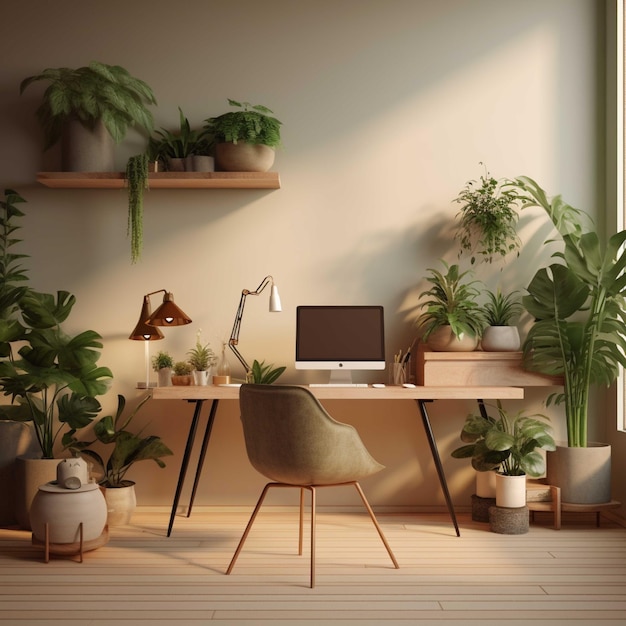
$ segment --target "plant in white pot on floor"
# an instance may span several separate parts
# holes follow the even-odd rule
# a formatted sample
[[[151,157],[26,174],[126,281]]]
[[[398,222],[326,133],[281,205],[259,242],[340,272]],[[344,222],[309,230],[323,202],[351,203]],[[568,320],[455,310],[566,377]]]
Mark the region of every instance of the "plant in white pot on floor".
[[[562,501],[580,504],[596,504],[611,501],[611,446],[588,441],[588,429],[590,390],[593,385],[610,386],[618,377],[620,366],[626,366],[626,275],[623,271],[626,267],[626,231],[622,230],[605,239],[599,235],[588,215],[564,202],[561,196],[550,198],[536,182],[527,177],[519,177],[514,182],[517,190],[524,198],[523,208],[538,207],[543,208],[561,237],[564,246],[553,255],[551,264],[538,270],[527,288],[528,293],[522,300],[524,306],[534,319],[523,345],[525,367],[529,370],[563,378],[563,390],[548,397],[548,403],[564,404],[568,438],[567,445],[558,446],[556,452],[548,455],[548,482],[561,488]]]
[[[73,451],[93,460],[102,471],[102,475],[98,478],[98,482],[105,490],[108,512],[107,522],[110,526],[128,524],[136,505],[135,482],[126,478],[126,474],[135,463],[146,460],[152,460],[161,468],[165,467],[162,457],[173,454],[158,435],[144,435],[142,430],[135,434],[128,429],[132,421],[144,404],[151,398],[147,394],[128,415],[124,415],[126,400],[124,396],[118,394],[118,406],[115,416],[107,415],[94,424],[95,441],[80,441],[73,436],[70,446]],[[113,446],[107,461],[97,450],[92,448],[93,445]]]

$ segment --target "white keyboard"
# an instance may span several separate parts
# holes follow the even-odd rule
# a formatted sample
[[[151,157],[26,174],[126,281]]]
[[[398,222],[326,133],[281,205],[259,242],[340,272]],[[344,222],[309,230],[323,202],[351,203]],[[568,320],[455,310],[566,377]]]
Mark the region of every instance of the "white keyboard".
[[[309,384],[308,387],[319,388],[367,388],[369,384],[365,383],[320,383],[318,384]]]

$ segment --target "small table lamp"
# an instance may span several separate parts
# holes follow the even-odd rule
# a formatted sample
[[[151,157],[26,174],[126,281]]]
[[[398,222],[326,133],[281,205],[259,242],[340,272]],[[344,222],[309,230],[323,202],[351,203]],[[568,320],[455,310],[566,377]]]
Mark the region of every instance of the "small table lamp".
[[[282,308],[280,298],[277,287],[272,276],[266,276],[256,290],[252,291],[245,289],[242,292],[233,327],[229,341],[229,346],[244,368],[246,373],[250,371],[250,367],[237,349],[242,318],[246,299],[248,295],[258,295],[269,285],[271,285],[269,304],[269,312],[281,312]]]

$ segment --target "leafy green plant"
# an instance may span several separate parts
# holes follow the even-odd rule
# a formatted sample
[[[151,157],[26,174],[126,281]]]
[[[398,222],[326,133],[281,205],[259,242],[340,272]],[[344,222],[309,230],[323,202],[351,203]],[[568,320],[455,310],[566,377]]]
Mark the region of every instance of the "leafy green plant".
[[[540,414],[530,416],[520,412],[511,416],[498,400],[497,404],[498,418],[493,418],[486,414],[468,414],[461,433],[461,440],[467,443],[451,452],[454,459],[471,458],[472,467],[478,471],[497,470],[506,475],[515,476],[526,474],[532,477],[539,477],[545,472],[545,459],[538,450],[556,450],[555,442],[550,433],[550,427],[546,422],[549,418]]]
[[[185,158],[193,154],[207,154],[212,144],[212,140],[206,130],[192,130],[190,124],[179,106],[179,130],[175,132],[162,128],[156,131],[151,144],[151,151],[155,160],[159,159],[178,158]]]
[[[152,357],[152,364],[153,370],[158,372],[158,370],[166,368],[172,368],[174,365],[174,360],[166,351],[160,351]]]
[[[486,291],[487,301],[483,307],[484,314],[486,323],[491,326],[506,326],[514,324],[517,320],[522,312],[523,308],[518,292],[514,291],[504,295],[498,288],[495,292],[488,290]]]
[[[516,230],[518,215],[515,207],[519,197],[514,188],[508,186],[508,181],[498,181],[486,171],[479,181],[470,180],[454,201],[462,205],[457,217],[459,227],[457,238],[461,246],[461,252],[469,252],[472,265],[476,262],[477,256],[481,261],[490,263],[496,258],[502,258],[513,252],[519,251],[521,243]]]
[[[195,346],[188,352],[189,362],[193,369],[197,371],[207,371],[216,361],[216,355],[210,347],[208,343],[203,346],[200,340],[200,330],[198,332]]]
[[[192,373],[192,367],[189,362],[185,361],[176,361],[173,366],[173,374],[176,376],[186,376]]]
[[[286,369],[285,366],[276,367],[272,364],[265,365],[265,361],[259,362],[255,359],[251,368],[246,378],[246,382],[257,384],[272,384],[283,374]]]
[[[73,437],[69,446],[73,451],[94,460],[103,470],[103,475],[98,482],[104,487],[111,488],[127,486],[132,483],[125,479],[125,475],[134,463],[145,460],[153,460],[159,467],[164,468],[166,464],[160,459],[173,453],[157,435],[144,436],[141,431],[136,434],[128,430],[130,423],[144,404],[150,399],[150,395],[145,396],[128,416],[123,415],[126,403],[125,396],[118,395],[118,406],[115,416],[107,415],[94,424],[95,441],[82,442]],[[98,442],[105,445],[113,445],[113,449],[106,462],[101,455],[89,447]]]
[[[478,281],[466,281],[472,274],[468,271],[461,272],[457,264],[449,265],[442,260],[446,273],[431,268],[427,270],[431,274],[425,278],[433,286],[420,294],[420,298],[428,298],[420,304],[423,311],[418,318],[417,325],[421,332],[423,341],[426,341],[431,333],[442,326],[449,325],[454,335],[458,338],[465,334],[479,338],[485,325],[484,313],[477,301],[480,291],[474,286]]]
[[[25,78],[19,86],[22,94],[28,86],[37,81],[46,81],[50,83],[46,89],[36,114],[44,132],[46,150],[60,140],[64,123],[69,117],[76,117],[87,127],[93,128],[97,121],[101,120],[115,141],[120,143],[130,126],[138,126],[151,133],[153,126],[153,117],[146,105],[156,104],[156,100],[150,87],[143,81],[130,75],[127,70],[119,66],[114,66],[92,61],[88,66],[75,69],[65,68],[44,69],[41,73]]]
[[[128,217],[127,234],[130,238],[131,246],[131,262],[136,263],[140,258],[143,242],[143,200],[144,190],[148,188],[148,163],[149,159],[148,154],[145,153],[131,156],[128,160],[126,168],[126,180],[128,191]]]
[[[593,229],[593,222],[587,214],[566,204],[560,195],[549,199],[543,189],[529,177],[519,177],[514,182],[517,190],[523,197],[522,209],[533,206],[543,208],[562,238],[564,248],[553,255],[554,263],[538,270],[528,286],[528,295],[522,298],[523,307],[535,318],[523,345],[525,366],[530,370],[563,378],[563,391],[550,396],[547,402],[564,403],[567,425],[568,446],[573,447],[587,447],[589,394],[592,385],[609,385],[617,379],[620,365],[626,367],[626,248],[626,231],[616,232],[604,242]]]
[[[281,122],[270,115],[274,112],[262,105],[252,105],[247,102],[241,103],[228,98],[229,105],[241,110],[228,112],[216,117],[209,118],[205,120],[204,130],[218,142],[230,142],[234,143],[243,142],[253,144],[261,144],[271,147],[278,147],[281,142],[280,130]]]

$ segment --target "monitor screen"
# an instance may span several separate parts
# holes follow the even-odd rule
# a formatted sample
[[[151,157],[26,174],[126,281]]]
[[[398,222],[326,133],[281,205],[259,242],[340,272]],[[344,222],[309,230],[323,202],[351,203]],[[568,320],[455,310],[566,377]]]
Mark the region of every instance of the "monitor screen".
[[[381,370],[385,368],[384,315],[383,306],[328,305],[330,306],[298,306],[296,312],[296,354],[295,365],[296,369],[322,369],[334,371],[341,370]]]

